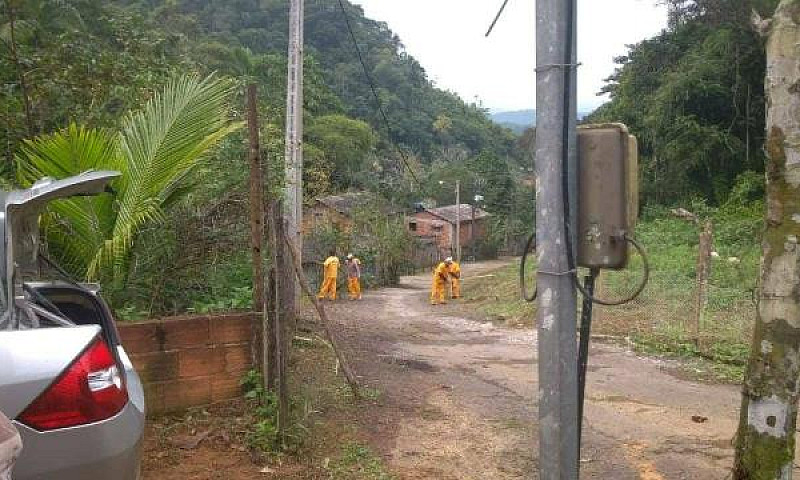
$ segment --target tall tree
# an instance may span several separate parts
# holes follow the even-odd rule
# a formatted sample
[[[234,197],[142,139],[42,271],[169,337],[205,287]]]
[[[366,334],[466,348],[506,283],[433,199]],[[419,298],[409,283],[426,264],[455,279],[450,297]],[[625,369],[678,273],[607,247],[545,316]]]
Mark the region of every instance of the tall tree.
[[[768,31],[766,91],[768,109],[766,117],[767,183],[767,206],[761,274],[761,288],[751,354],[744,382],[739,426],[737,434],[734,476],[735,480],[788,479],[792,477],[798,397],[800,393],[800,244],[800,125],[800,119],[796,113],[800,107],[800,57],[796,48],[800,41],[800,2],[796,0],[782,0],[769,25],[757,19],[757,25]]]

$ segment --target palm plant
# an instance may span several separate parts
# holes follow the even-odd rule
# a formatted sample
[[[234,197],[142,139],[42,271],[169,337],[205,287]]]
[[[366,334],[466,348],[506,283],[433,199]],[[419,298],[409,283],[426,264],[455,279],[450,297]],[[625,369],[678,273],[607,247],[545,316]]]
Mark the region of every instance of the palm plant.
[[[72,125],[62,131],[38,137],[25,143],[16,157],[18,181],[25,187],[44,176],[60,178],[90,170],[115,170],[123,174],[112,183],[110,194],[95,197],[75,198],[54,202],[42,220],[42,229],[46,236],[48,250],[70,270],[90,280],[110,277],[119,286],[126,278],[133,244],[138,232],[149,222],[163,222],[165,209],[188,194],[196,184],[192,178],[203,158],[216,143],[243,125],[229,120],[229,105],[235,86],[233,81],[210,76],[184,75],[175,78],[149,100],[141,110],[125,117],[118,132]]]

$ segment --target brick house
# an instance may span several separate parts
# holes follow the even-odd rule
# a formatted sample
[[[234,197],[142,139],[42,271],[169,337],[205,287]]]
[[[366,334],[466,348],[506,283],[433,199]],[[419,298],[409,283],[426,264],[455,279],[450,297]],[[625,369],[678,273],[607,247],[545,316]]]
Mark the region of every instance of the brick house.
[[[483,209],[467,204],[463,204],[459,206],[453,205],[434,208],[422,208],[407,218],[407,227],[410,234],[434,241],[442,257],[453,255],[456,249],[455,236],[457,222],[460,215],[460,237],[463,254],[465,246],[471,245],[474,241],[484,239],[488,232],[488,219],[491,215]]]

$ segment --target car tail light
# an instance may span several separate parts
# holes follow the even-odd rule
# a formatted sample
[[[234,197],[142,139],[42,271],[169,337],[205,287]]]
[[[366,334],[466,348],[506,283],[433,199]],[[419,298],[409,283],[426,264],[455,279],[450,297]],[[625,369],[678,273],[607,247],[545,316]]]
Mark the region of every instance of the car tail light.
[[[68,368],[57,380],[23,411],[17,420],[40,431],[62,428],[91,423],[110,418],[119,412],[128,401],[128,397],[122,373],[104,340],[99,336]]]

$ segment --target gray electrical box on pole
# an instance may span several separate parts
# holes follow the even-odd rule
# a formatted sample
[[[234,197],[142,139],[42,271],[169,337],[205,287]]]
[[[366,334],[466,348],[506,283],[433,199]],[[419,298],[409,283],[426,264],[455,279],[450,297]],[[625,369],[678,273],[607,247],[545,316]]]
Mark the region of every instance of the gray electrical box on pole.
[[[536,98],[537,120],[535,156],[536,176],[536,224],[538,268],[537,277],[538,301],[537,315],[538,337],[539,406],[539,477],[543,480],[569,480],[578,478],[578,376],[576,319],[576,292],[573,267],[567,256],[575,254],[566,250],[576,244],[573,237],[568,243],[566,235],[575,233],[575,144],[575,66],[575,0],[537,0],[536,5],[536,57],[537,65]],[[572,176],[564,178],[564,162]],[[566,219],[571,219],[569,232]]]

